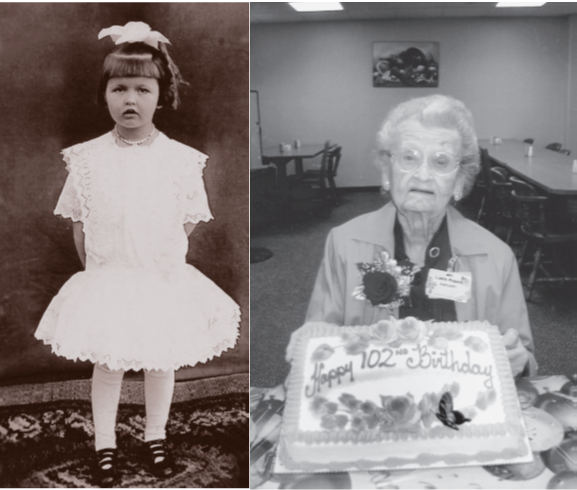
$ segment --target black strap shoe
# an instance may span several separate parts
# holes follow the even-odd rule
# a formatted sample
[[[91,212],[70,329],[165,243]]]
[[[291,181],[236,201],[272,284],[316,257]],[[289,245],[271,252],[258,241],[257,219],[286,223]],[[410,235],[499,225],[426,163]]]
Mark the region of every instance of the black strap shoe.
[[[149,466],[151,473],[158,477],[163,478],[170,477],[174,472],[173,463],[168,453],[164,438],[147,442],[149,451]]]
[[[96,462],[96,483],[102,488],[112,488],[116,482],[117,476],[116,477],[117,450],[114,448],[106,448],[108,449],[103,449],[96,452],[97,461]]]

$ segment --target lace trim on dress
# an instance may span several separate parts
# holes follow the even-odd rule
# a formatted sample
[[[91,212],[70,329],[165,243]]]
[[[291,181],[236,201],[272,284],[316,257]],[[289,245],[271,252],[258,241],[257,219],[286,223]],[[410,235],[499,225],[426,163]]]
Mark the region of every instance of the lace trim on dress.
[[[53,342],[53,338],[41,334],[37,336],[46,345],[50,345],[54,354],[76,361],[87,361],[94,363],[106,364],[111,370],[134,370],[136,371],[144,369],[151,370],[168,370],[172,369],[176,370],[186,366],[193,366],[199,363],[204,363],[211,360],[215,357],[222,355],[222,353],[235,347],[240,335],[238,325],[242,316],[238,307],[232,316],[230,326],[236,332],[233,338],[226,338],[211,347],[207,345],[201,354],[197,354],[195,359],[188,358],[165,360],[158,359],[154,362],[150,362],[132,359],[117,359],[110,355],[97,353],[90,350],[83,350],[79,352],[72,353],[64,349],[59,343]]]
[[[208,222],[213,219],[208,202],[208,199],[204,187],[203,170],[209,157],[191,148],[185,147],[187,155],[183,156],[184,168],[183,167],[184,178],[177,183],[179,190],[178,194],[179,198],[184,198],[184,212],[183,223],[189,222],[196,224],[202,221]]]
[[[76,145],[72,147],[62,150],[63,159],[66,164],[66,168],[69,174],[64,187],[61,198],[58,203],[55,213],[60,214],[64,217],[69,217],[76,221],[88,218],[91,210],[89,206],[89,197],[91,193],[92,181],[88,164],[96,151],[102,144],[102,137]]]
[[[127,148],[116,147],[113,136],[108,133],[100,137],[62,150],[62,155],[69,173],[54,213],[78,221],[85,221],[91,214],[90,202],[94,197],[93,180],[91,174],[91,165],[98,165],[98,161],[107,155],[102,150],[123,151]],[[207,222],[214,218],[210,210],[208,199],[204,185],[203,172],[209,157],[195,149],[168,138],[162,132],[158,137],[158,144],[162,149],[167,148],[166,159],[170,160],[171,166],[166,167],[167,172],[171,168],[176,170],[174,177],[175,197],[181,202],[182,210],[182,224],[189,222],[196,224],[202,221]],[[150,149],[146,147],[138,147],[144,156]]]

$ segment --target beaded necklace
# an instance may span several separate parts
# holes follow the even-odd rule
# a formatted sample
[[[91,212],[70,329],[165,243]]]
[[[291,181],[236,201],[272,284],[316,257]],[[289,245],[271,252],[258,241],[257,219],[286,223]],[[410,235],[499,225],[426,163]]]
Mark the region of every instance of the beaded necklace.
[[[117,137],[119,139],[126,144],[130,146],[142,145],[144,143],[150,139],[153,135],[156,129],[157,128],[153,128],[152,132],[145,138],[141,140],[137,141],[134,141],[128,140],[121,136],[118,131],[116,125],[114,129],[114,130]]]

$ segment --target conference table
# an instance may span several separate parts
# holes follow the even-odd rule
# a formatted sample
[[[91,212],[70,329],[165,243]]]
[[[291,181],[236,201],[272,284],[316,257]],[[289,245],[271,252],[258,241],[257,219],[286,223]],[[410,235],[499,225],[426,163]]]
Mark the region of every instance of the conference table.
[[[287,167],[291,162],[295,161],[295,174],[300,177],[303,173],[303,159],[313,158],[321,154],[324,150],[326,144],[319,144],[313,143],[311,144],[304,144],[298,148],[291,147],[289,151],[281,151],[280,145],[273,147],[268,147],[263,150],[262,159],[262,165],[274,164],[277,169],[277,187],[280,189],[285,189],[288,187],[287,176]]]
[[[573,158],[555,151],[533,145],[533,156],[526,156],[528,144],[519,140],[505,139],[498,145],[489,140],[479,140],[479,145],[487,150],[491,159],[500,165],[508,169],[511,173],[543,190],[547,193],[558,196],[577,196],[577,173],[573,173]]]
[[[386,489],[413,488],[444,489],[454,488],[465,489],[480,488],[501,489],[521,488],[530,489],[561,488],[577,488],[577,433],[572,430],[577,427],[577,397],[564,395],[562,390],[569,380],[562,374],[521,379],[516,382],[524,417],[541,421],[532,423],[532,432],[529,437],[534,459],[532,463],[409,470],[383,470],[317,473],[282,472],[276,471],[275,462],[276,450],[280,434],[286,389],[282,385],[272,388],[250,388],[250,488],[274,489],[281,488],[375,488]],[[553,397],[556,403],[564,405],[562,410],[550,410]],[[536,389],[537,398],[522,395]],[[536,415],[546,410],[545,416]]]

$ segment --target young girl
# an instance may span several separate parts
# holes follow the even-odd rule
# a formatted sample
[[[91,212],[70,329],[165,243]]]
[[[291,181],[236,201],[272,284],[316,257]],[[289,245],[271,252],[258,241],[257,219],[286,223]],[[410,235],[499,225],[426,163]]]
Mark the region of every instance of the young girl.
[[[208,156],[169,138],[154,127],[153,118],[157,108],[179,105],[178,89],[184,81],[166,49],[168,39],[141,22],[129,22],[125,27],[116,26],[100,31],[99,38],[110,36],[117,46],[104,60],[98,98],[107,108],[116,126],[107,134],[63,150],[68,176],[54,213],[72,219],[75,244],[85,269],[71,277],[50,304],[35,334],[62,357],[93,361],[92,399],[97,457],[97,480],[102,487],[115,484],[116,456],[115,422],[124,370],[144,370],[146,418],[145,439],[148,446],[151,471],[158,476],[169,476],[173,471],[165,445],[165,432],[175,381],[174,369],[208,360],[235,346],[241,314],[238,305],[210,280],[185,261],[189,236],[198,222],[212,219],[203,183],[202,173]]]

